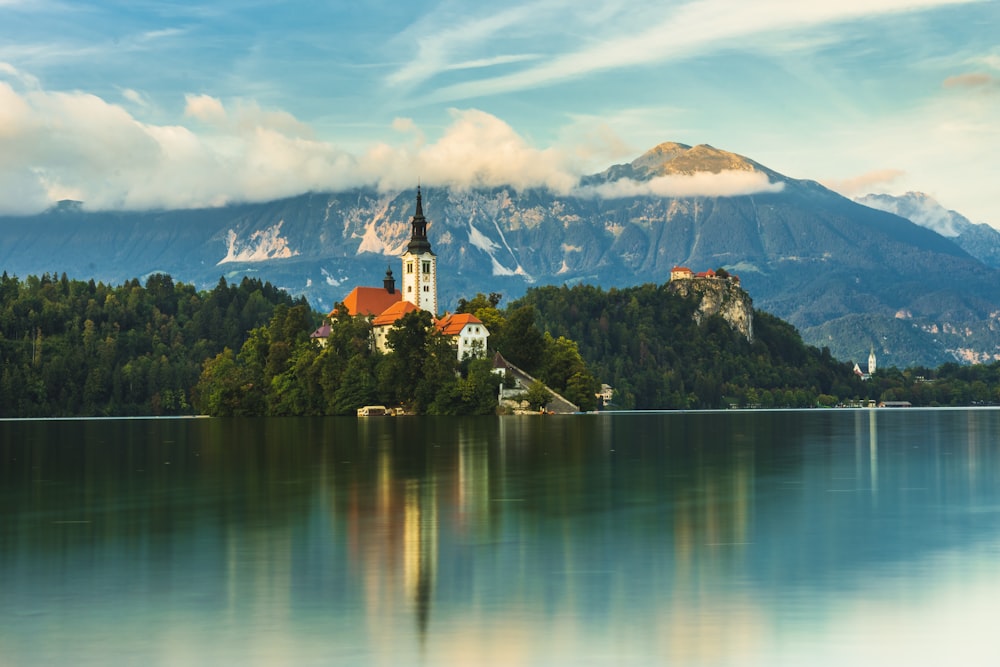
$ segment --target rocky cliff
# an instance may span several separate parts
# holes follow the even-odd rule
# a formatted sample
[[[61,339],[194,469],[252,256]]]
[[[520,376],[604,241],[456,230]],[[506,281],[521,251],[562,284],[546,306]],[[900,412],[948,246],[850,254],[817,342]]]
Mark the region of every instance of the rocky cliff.
[[[736,283],[724,278],[689,278],[669,281],[668,289],[686,298],[696,299],[700,302],[693,318],[700,324],[706,316],[719,315],[734,329],[738,331],[749,341],[753,341],[753,309],[751,297]]]

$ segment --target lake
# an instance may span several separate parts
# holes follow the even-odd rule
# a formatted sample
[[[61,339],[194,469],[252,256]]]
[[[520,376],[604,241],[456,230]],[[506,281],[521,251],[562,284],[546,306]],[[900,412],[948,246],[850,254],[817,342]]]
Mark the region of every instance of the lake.
[[[180,419],[0,421],[0,665],[685,665],[963,665],[1000,665],[1000,643],[995,629],[1000,598],[1000,410],[885,410],[881,409],[627,414],[469,418]]]

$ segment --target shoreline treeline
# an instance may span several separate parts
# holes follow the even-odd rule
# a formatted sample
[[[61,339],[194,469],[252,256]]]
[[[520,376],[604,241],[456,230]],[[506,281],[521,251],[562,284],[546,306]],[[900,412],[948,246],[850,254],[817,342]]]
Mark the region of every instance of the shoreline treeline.
[[[803,343],[793,326],[760,310],[754,313],[754,340],[750,343],[717,315],[697,324],[692,317],[696,304],[656,284],[608,290],[590,286],[530,288],[525,296],[501,308],[499,294],[481,295],[459,302],[459,311],[475,313],[492,333],[486,358],[459,361],[447,341],[434,334],[428,313],[412,313],[391,336],[396,352],[386,356],[370,350],[370,325],[365,318],[337,317],[328,344],[322,348],[308,336],[323,319],[302,299],[295,299],[269,283],[249,278],[230,285],[224,278],[211,290],[200,291],[160,273],[114,286],[47,274],[21,279],[0,275],[0,417],[41,417],[172,415],[309,415],[350,414],[365,404],[401,405],[418,414],[494,414],[500,378],[492,372],[492,352],[497,351],[586,410],[595,409],[599,380],[616,388],[612,407],[638,409],[829,406],[868,400],[910,401],[915,406],[1000,404],[1000,363],[969,366],[948,363],[938,368],[880,369],[867,383],[854,376],[851,365]]]

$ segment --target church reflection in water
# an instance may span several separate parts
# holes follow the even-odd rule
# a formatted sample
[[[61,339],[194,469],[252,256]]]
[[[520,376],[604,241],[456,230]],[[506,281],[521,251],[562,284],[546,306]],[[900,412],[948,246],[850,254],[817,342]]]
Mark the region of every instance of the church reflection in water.
[[[692,459],[682,444],[689,435],[666,432],[616,433],[612,421],[550,420],[539,433],[538,416],[490,421],[488,428],[478,428],[475,421],[461,422],[447,433],[428,430],[415,434],[407,429],[405,418],[361,426],[363,436],[350,461],[331,461],[326,481],[335,527],[343,521],[351,568],[364,582],[363,602],[370,629],[391,635],[389,619],[405,608],[411,611],[421,643],[426,641],[436,600],[445,604],[451,617],[458,607],[475,616],[492,600],[530,600],[548,590],[554,610],[567,612],[585,596],[599,592],[598,597],[649,598],[640,591],[671,590],[676,604],[699,606],[698,600],[710,595],[701,585],[744,556],[753,519],[754,455],[751,446],[738,446]],[[590,507],[613,504],[616,496],[637,498],[648,510],[630,519],[601,517],[589,528],[578,525]],[[624,461],[616,461],[615,442],[644,440]],[[663,561],[638,580],[626,573],[645,565],[652,556]],[[579,569],[603,574],[578,576]],[[618,539],[640,537],[638,544]]]

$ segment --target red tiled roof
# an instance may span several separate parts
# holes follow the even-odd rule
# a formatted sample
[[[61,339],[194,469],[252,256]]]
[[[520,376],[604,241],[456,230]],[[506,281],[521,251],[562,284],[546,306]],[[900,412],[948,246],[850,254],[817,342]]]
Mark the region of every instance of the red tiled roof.
[[[377,315],[383,312],[390,306],[402,300],[402,295],[399,289],[390,294],[385,288],[373,287],[359,287],[354,288],[342,301],[350,316],[363,315]],[[336,313],[336,309],[330,313],[331,318]]]
[[[435,326],[443,335],[450,336],[454,336],[459,335],[464,327],[468,324],[477,324],[482,325],[482,322],[472,314],[464,313],[458,314],[450,314],[436,321]]]
[[[408,313],[414,311],[419,310],[415,305],[408,301],[399,300],[377,315],[372,321],[372,326],[380,326],[391,325]]]
[[[689,268],[681,266],[675,266],[671,269],[671,273],[677,272],[681,272],[694,273]]]

